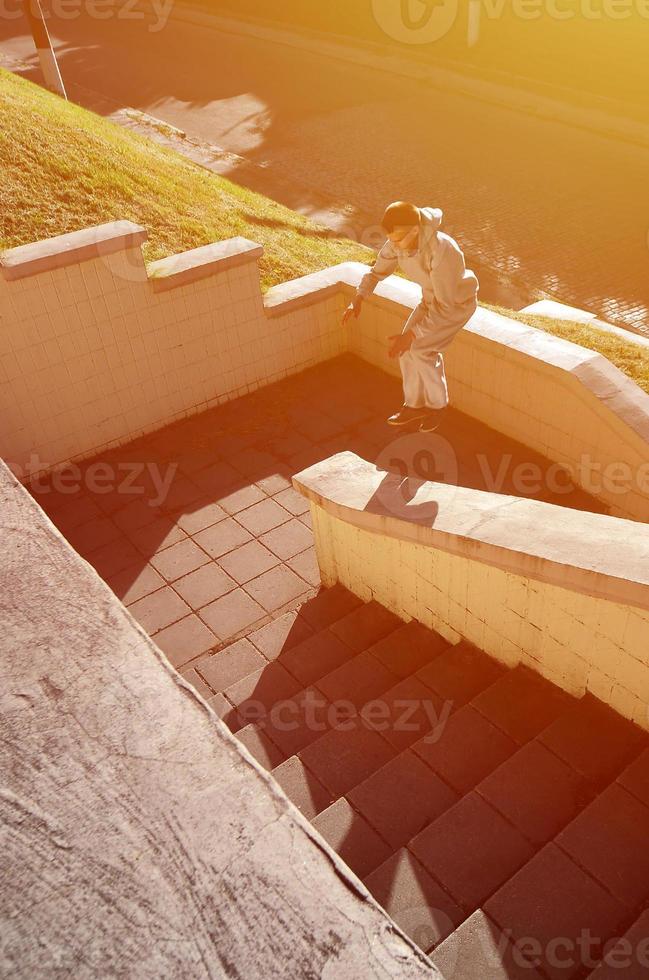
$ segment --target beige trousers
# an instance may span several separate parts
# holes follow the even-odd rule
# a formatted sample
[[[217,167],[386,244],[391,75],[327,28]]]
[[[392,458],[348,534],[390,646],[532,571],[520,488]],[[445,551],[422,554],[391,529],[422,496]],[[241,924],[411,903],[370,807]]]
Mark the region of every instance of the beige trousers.
[[[425,306],[421,304],[413,310],[403,329],[404,333],[409,330],[415,334],[415,339],[408,351],[400,355],[399,360],[403,383],[404,403],[410,407],[427,407],[437,409],[445,408],[449,400],[443,357],[441,350],[447,347],[455,335],[468,321],[462,313],[458,319],[443,325],[433,324]]]

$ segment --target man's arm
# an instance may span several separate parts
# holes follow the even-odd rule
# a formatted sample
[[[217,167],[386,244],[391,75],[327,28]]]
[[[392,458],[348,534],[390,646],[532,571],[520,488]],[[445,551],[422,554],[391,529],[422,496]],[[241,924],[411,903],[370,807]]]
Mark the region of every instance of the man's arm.
[[[386,241],[380,250],[373,266],[362,278],[358,288],[357,295],[364,299],[371,295],[379,282],[396,271],[398,263],[398,259],[396,254],[390,241]]]
[[[362,278],[354,298],[344,312],[342,321],[345,325],[352,316],[356,319],[360,313],[363,300],[372,294],[378,283],[396,270],[398,263],[397,257],[390,242],[386,241],[378,254],[373,266]]]

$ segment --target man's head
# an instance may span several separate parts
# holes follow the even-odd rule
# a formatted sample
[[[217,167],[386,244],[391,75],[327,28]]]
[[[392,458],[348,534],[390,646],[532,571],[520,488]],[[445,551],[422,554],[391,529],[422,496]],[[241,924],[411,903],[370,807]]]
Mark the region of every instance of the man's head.
[[[399,250],[415,249],[417,247],[420,216],[419,209],[415,205],[405,202],[400,201],[390,204],[386,209],[381,224],[388,238],[394,247]]]

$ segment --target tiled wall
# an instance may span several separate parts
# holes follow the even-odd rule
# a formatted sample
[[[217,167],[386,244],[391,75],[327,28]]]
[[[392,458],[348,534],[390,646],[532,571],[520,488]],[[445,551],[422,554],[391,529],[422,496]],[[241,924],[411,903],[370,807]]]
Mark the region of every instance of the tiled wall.
[[[274,288],[262,300],[257,263],[262,248],[243,239],[232,239],[153,263],[147,274],[140,247],[146,231],[128,222],[118,222],[5,252],[0,258],[0,454],[22,477],[108,448],[349,350],[395,374],[399,364],[387,357],[387,336],[400,331],[417,297],[417,286],[393,276],[364,305],[361,319],[342,329],[339,315],[366,267],[349,262]],[[606,502],[615,515],[649,522],[649,397],[601,356],[480,308],[445,354],[452,404],[570,469],[576,483]],[[596,466],[589,478],[584,466]]]
[[[330,586],[339,581],[366,601],[374,598],[405,620],[413,618],[444,635],[452,643],[464,637],[510,667],[522,662],[577,697],[588,691],[644,728],[649,729],[649,613],[644,609],[566,589],[434,547],[373,532],[339,519],[312,501],[317,553],[323,581]]]
[[[198,270],[198,277],[189,282],[186,270],[165,280],[148,277],[138,244],[90,256],[85,252],[82,261],[43,262],[10,269],[15,278],[0,277],[0,454],[20,477],[119,444],[188,414],[198,412],[340,353],[346,340],[338,325],[342,299],[331,295],[315,307],[291,309],[269,318],[264,311],[256,258],[261,249],[225,259]]]

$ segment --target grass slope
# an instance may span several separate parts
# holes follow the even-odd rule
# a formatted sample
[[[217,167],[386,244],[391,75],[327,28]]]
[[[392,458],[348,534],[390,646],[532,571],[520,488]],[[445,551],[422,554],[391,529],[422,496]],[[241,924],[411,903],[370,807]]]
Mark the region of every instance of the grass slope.
[[[112,220],[130,219],[146,227],[149,238],[143,251],[149,261],[239,234],[266,246],[261,266],[263,288],[348,260],[371,263],[374,252],[347,239],[333,237],[331,231],[263,196],[240,187],[189,162],[181,156],[73,104],[64,102],[40,87],[0,69],[0,248],[14,247]],[[602,353],[649,393],[649,353],[636,345],[592,327],[494,308],[499,312]]]
[[[372,251],[347,239],[332,237],[332,232],[289,209],[192,164],[179,155],[79,107],[62,101],[38,86],[5,71],[0,71],[0,169],[3,178],[0,193],[0,247],[8,248],[113,220],[130,219],[147,227],[149,238],[144,251],[148,261],[240,234],[266,246],[261,266],[263,288],[347,260],[372,262]]]

